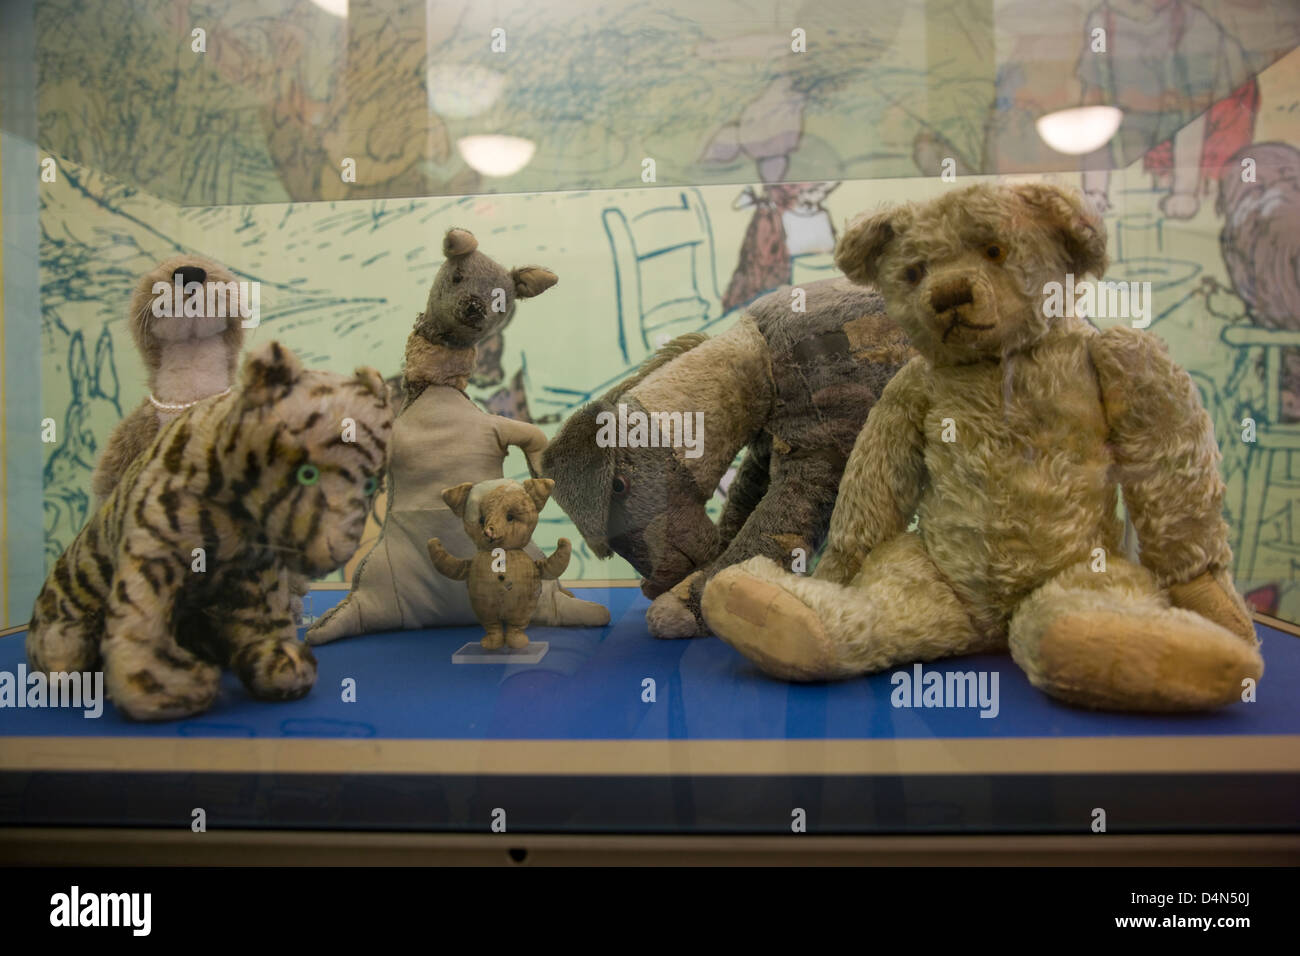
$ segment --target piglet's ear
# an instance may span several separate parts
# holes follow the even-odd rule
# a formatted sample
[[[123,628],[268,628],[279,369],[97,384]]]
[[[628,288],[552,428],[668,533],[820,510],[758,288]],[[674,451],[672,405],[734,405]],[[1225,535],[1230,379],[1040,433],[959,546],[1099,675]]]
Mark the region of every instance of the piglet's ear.
[[[873,215],[864,215],[851,222],[837,244],[835,255],[835,263],[852,282],[865,285],[874,283],[878,275],[878,263],[886,247],[899,233],[896,210],[889,210]]]
[[[1022,184],[1011,187],[1028,209],[1033,218],[1044,222],[1059,243],[1064,253],[1067,271],[1081,278],[1087,273],[1101,278],[1108,265],[1106,245],[1107,239],[1105,226],[1091,207],[1078,192],[1047,184]]]
[[[556,284],[559,277],[554,273],[544,268],[535,266],[527,266],[514,269],[510,274],[513,281],[515,294],[519,298],[525,298],[537,296]]]
[[[474,484],[470,482],[465,482],[446,489],[441,494],[442,499],[456,516],[463,518],[465,513],[468,498]]]
[[[551,495],[555,482],[548,478],[529,478],[522,483],[524,490],[532,500],[539,513]]]
[[[302,365],[293,353],[276,341],[271,341],[250,353],[245,360],[241,376],[244,403],[253,406],[264,406],[280,398],[303,374]]]
[[[477,239],[468,230],[453,228],[446,233],[443,243],[443,254],[449,257],[466,255],[475,251],[478,247]]]

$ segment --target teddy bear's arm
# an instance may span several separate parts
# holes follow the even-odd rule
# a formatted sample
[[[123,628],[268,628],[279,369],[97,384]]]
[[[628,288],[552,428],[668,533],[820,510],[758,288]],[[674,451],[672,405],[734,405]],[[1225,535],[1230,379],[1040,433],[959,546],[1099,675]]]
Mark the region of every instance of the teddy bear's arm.
[[[467,580],[470,574],[472,559],[460,559],[451,554],[444,548],[439,539],[435,537],[430,539],[427,543],[428,552],[435,567],[441,574],[453,580]]]
[[[886,386],[858,436],[843,473],[830,523],[827,549],[813,577],[847,585],[857,573],[866,554],[886,540],[906,530],[926,484],[923,423],[928,403],[925,381],[925,359],[913,358]]]
[[[566,538],[560,538],[557,543],[557,547],[554,553],[544,559],[536,560],[535,563],[543,580],[556,580],[566,570],[570,560],[571,552],[571,542]]]
[[[510,446],[519,446],[523,451],[531,473],[535,478],[541,474],[541,454],[548,444],[548,440],[544,432],[536,425],[499,416],[491,416],[504,454]]]
[[[1089,350],[1097,374],[1117,478],[1141,545],[1141,563],[1155,574],[1162,588],[1184,583],[1207,571],[1216,571],[1231,564],[1227,525],[1221,514],[1225,487],[1219,471],[1220,455],[1210,420],[1191,377],[1172,361],[1163,343],[1153,334],[1118,326],[1089,339]]]

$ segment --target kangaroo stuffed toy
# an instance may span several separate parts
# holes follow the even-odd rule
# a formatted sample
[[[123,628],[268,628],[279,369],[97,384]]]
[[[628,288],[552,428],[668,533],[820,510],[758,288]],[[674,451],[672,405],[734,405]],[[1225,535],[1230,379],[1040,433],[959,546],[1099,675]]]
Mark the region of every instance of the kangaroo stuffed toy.
[[[712,338],[695,332],[668,342],[630,377],[572,415],[542,454],[542,475],[556,480],[554,496],[598,556],[623,555],[643,576],[642,591],[653,600],[646,619],[651,634],[665,639],[708,635],[699,607],[704,587],[713,572],[759,554],[793,567],[811,558],[825,538],[842,470],[866,415],[888,381],[912,355],[904,336],[887,314],[880,294],[839,277],[776,290],[750,304],[730,329]],[[747,450],[716,527],[704,510],[738,451]],[[636,440],[636,422],[649,422],[651,440]],[[611,425],[627,421],[629,441],[619,441]]]
[[[450,229],[443,240],[444,261],[433,282],[426,305],[407,341],[403,377],[404,402],[394,424],[387,478],[388,503],[380,539],[355,569],[350,594],[313,624],[306,636],[309,643],[321,644],[347,636],[382,631],[472,624],[477,619],[464,586],[429,571],[427,540],[438,537],[453,555],[471,557],[476,547],[438,492],[453,485],[502,479],[504,459],[511,445],[522,448],[534,474],[547,439],[538,426],[483,412],[464,392],[475,362],[477,344],[501,331],[513,317],[517,299],[540,295],[559,281],[554,273],[534,265],[508,270],[480,251],[475,237],[464,229]],[[608,608],[578,599],[556,581],[544,581],[532,622],[541,625],[603,626],[609,622]],[[542,553],[530,544],[535,559]]]
[[[537,525],[539,512],[551,494],[552,480],[527,478],[522,484],[505,478],[476,484],[465,482],[441,493],[450,510],[462,520],[465,532],[479,549],[473,558],[463,559],[450,554],[436,537],[428,540],[428,552],[437,572],[454,581],[468,581],[468,594],[473,610],[486,632],[480,644],[487,649],[527,647],[529,640],[523,628],[534,615],[544,580],[556,580],[568,566],[571,553],[570,541],[561,537],[552,556],[538,560],[525,550]]]
[[[911,662],[1007,649],[1035,686],[1064,701],[1093,708],[1147,711],[1199,710],[1232,702],[1264,669],[1251,619],[1231,580],[1218,447],[1193,383],[1153,334],[1122,326],[1102,331],[1057,305],[1067,276],[1102,275],[1107,264],[1104,228],[1077,195],[1046,185],[975,185],[922,205],[907,205],[858,220],[841,237],[835,260],[853,281],[878,285],[890,310],[919,353],[888,385],[856,441],[834,507],[827,551],[811,578],[792,574],[762,556],[720,572],[704,591],[703,614],[713,631],[771,675],[794,680],[848,678]],[[1121,556],[1120,488],[1140,542],[1140,565]]]

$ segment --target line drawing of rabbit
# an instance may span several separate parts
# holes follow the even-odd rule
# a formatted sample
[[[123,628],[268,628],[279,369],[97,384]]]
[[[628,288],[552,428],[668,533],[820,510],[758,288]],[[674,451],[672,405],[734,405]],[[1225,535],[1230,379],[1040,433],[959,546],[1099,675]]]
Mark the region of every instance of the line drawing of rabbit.
[[[61,433],[43,468],[45,551],[48,560],[55,560],[87,520],[90,502],[88,487],[99,451],[100,441],[123,416],[111,333],[105,326],[96,340],[93,367],[88,360],[83,332],[79,330],[72,333],[69,344],[66,372],[70,384],[71,398],[62,418]]]

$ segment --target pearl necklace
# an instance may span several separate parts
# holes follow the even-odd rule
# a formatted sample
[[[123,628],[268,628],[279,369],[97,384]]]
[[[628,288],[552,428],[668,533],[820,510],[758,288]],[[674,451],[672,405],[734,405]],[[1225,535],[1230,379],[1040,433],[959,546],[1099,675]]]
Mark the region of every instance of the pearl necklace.
[[[154,407],[162,411],[181,411],[189,408],[209,398],[220,398],[226,396],[232,391],[232,387],[228,387],[212,396],[208,396],[185,403],[169,403],[160,401],[152,394],[149,395],[149,400]]]

